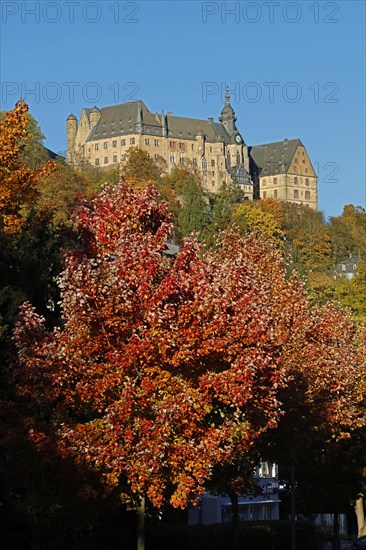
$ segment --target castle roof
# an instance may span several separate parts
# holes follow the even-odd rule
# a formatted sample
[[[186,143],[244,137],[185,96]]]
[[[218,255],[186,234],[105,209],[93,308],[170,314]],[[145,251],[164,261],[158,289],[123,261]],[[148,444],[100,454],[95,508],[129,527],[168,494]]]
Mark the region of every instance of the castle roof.
[[[262,176],[268,175],[272,175],[276,173],[283,173],[288,171],[298,146],[303,146],[303,145],[300,139],[286,139],[282,141],[258,145],[249,147],[249,153],[258,170],[258,174]]]
[[[88,137],[87,141],[91,141],[131,134],[136,132],[135,127],[136,123],[142,121],[144,135],[149,134],[153,137],[158,137],[163,135],[163,126],[166,121],[167,127],[167,133],[168,137],[179,139],[195,139],[197,135],[201,134],[205,135],[206,139],[211,142],[219,142],[231,143],[232,139],[222,124],[211,119],[207,120],[175,116],[170,113],[166,115],[152,114],[143,101],[139,100],[101,108],[100,110],[101,116],[98,122],[92,129]],[[92,109],[86,108],[85,111],[88,117]]]

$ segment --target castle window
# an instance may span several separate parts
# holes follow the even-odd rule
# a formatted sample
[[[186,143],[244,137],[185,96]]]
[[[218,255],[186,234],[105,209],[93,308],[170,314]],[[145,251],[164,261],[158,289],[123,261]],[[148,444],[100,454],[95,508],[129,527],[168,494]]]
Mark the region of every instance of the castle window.
[[[169,160],[172,164],[173,162],[174,164],[175,160],[174,154],[170,154]]]
[[[117,163],[117,155],[114,155],[113,158],[113,163]]]
[[[266,199],[267,197],[266,191],[264,191],[263,194],[263,199]]]
[[[125,139],[121,139],[121,146],[125,146],[126,144],[126,140]]]
[[[299,197],[299,193],[298,189],[294,189],[293,195],[294,199],[298,199]]]
[[[184,157],[181,153],[179,157],[179,162],[183,164],[184,164]]]
[[[211,161],[211,166],[214,167],[215,167],[215,161],[213,158]]]
[[[207,170],[207,161],[204,157],[202,160],[202,168],[203,170]]]
[[[121,161],[125,161],[126,160],[126,156],[127,155],[123,154],[121,156]]]
[[[309,185],[309,178],[305,178],[305,183],[308,187]]]
[[[108,142],[104,142],[103,145],[104,149],[107,149],[108,147]]]
[[[309,190],[305,190],[305,200],[310,200],[310,192]]]
[[[305,173],[307,174],[308,173],[308,169],[306,167],[305,169]]]
[[[175,142],[172,141],[171,140],[169,145],[171,149],[175,149]]]
[[[210,153],[212,153],[212,147],[210,147]]]
[[[194,151],[194,144],[191,145],[191,150]]]
[[[297,184],[298,182],[298,178],[296,175],[294,178],[294,183]]]
[[[112,145],[112,147],[117,147],[117,140],[113,140]]]
[[[99,158],[96,158],[95,161],[95,165],[99,165]]]
[[[179,148],[184,150],[184,143],[183,142],[179,142]]]
[[[274,184],[277,184],[277,177],[274,177],[274,181],[273,179]]]
[[[276,188],[274,191],[274,198],[276,198],[277,200],[278,196],[278,191]]]
[[[104,164],[108,164],[108,157],[104,157]]]
[[[302,164],[305,164],[305,159],[302,159]]]
[[[264,177],[262,181],[263,185],[266,185],[266,180]]]
[[[215,173],[213,170],[212,172],[212,176],[214,179],[215,175]]]
[[[159,141],[160,140],[156,139],[155,138],[154,143],[155,146],[159,146]]]
[[[130,138],[130,144],[135,144],[135,138]]]
[[[193,161],[192,161],[194,165],[197,165],[197,159],[195,158],[193,158]]]
[[[149,138],[145,138],[145,145],[149,146],[150,144],[150,139]]]
[[[99,150],[99,143],[96,143],[95,146],[95,150]]]
[[[159,158],[159,155],[157,154],[156,155],[155,153],[154,158],[156,162]]]

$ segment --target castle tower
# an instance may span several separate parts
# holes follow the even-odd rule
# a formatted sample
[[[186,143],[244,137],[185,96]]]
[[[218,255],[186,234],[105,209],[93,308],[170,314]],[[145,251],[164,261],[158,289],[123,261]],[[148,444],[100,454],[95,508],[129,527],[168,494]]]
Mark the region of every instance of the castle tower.
[[[228,89],[227,89],[225,97],[225,104],[221,112],[221,116],[220,116],[219,120],[223,125],[230,136],[232,136],[236,131],[235,121],[237,120],[235,113],[230,103],[230,95]]]
[[[67,162],[73,165],[74,161],[75,147],[75,142],[78,126],[78,122],[76,117],[74,114],[70,114],[67,119],[66,123],[67,129]]]
[[[96,125],[99,120],[101,116],[101,111],[95,106],[94,106],[89,115],[90,125],[90,129],[91,129]]]

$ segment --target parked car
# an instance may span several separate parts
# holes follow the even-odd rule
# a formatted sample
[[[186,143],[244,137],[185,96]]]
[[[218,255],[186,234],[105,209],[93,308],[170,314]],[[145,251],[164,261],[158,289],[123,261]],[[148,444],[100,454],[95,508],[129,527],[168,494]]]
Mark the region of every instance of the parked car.
[[[353,548],[355,550],[366,550],[366,536],[362,536],[354,541]]]

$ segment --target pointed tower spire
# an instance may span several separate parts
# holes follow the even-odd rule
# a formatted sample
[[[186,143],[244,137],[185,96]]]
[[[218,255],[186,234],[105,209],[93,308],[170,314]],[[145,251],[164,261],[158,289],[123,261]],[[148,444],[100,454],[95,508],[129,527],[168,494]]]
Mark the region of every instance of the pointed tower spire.
[[[236,131],[235,121],[237,120],[234,110],[231,105],[230,100],[230,96],[229,89],[227,86],[225,97],[225,104],[221,112],[221,115],[219,119],[222,123],[229,135],[232,136]]]

